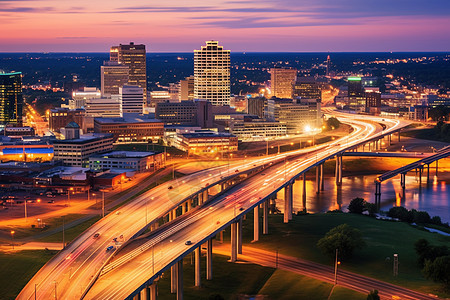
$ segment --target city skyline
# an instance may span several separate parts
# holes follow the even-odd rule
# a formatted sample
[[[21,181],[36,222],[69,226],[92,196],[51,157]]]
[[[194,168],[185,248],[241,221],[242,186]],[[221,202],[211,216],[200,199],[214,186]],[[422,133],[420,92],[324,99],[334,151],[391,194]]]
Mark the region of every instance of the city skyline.
[[[147,52],[190,52],[207,40],[218,40],[230,51],[287,52],[344,52],[359,51],[363,52],[384,51],[448,51],[450,43],[448,28],[450,24],[450,8],[445,0],[432,0],[425,3],[419,0],[390,2],[386,0],[369,3],[352,0],[341,1],[337,4],[330,0],[313,1],[309,0],[297,1],[290,0],[276,1],[210,1],[206,4],[199,1],[190,1],[188,5],[178,0],[169,1],[161,5],[150,5],[143,1],[135,0],[126,2],[113,1],[77,2],[76,6],[67,3],[48,0],[30,1],[3,1],[0,10],[3,25],[0,29],[0,52],[107,52],[111,44],[131,42],[147,45]]]

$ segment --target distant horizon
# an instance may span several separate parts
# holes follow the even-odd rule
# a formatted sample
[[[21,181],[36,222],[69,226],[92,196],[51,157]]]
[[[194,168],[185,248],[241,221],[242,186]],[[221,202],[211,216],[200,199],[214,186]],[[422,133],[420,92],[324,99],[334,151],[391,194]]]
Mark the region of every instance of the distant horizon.
[[[303,53],[307,53],[314,54],[312,53],[329,54],[345,54],[360,53],[364,54],[371,53],[425,53],[450,53],[450,50],[441,50],[430,51],[423,50],[425,51],[297,51],[259,51],[231,51],[231,54],[261,53],[283,53],[290,54]],[[109,54],[109,51],[105,52],[89,51],[77,51],[73,52],[67,51],[52,51],[32,52],[12,51],[8,52],[4,51],[0,51],[0,54],[59,54],[72,53],[76,54],[80,53],[93,54]],[[190,52],[183,51],[181,52],[165,51],[155,52],[151,51],[147,51],[146,54],[194,54],[193,50]]]

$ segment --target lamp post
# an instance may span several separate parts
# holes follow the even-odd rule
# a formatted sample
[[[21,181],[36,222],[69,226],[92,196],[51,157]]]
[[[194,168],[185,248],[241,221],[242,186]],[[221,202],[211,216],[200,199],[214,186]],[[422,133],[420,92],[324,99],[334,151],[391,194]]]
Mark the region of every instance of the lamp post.
[[[70,191],[73,191],[73,187],[72,187],[67,190],[68,200],[68,206],[70,206]]]
[[[338,261],[338,249],[336,249],[335,265],[335,272],[334,281],[334,285],[337,285],[337,278],[338,266],[340,263],[340,261]]]
[[[11,232],[12,246],[13,251],[14,249],[14,236],[15,232],[16,231],[12,230],[11,230],[10,234]]]
[[[104,210],[105,208],[104,203],[105,199],[104,196],[104,192],[102,189],[102,219],[104,216]]]
[[[27,224],[27,201],[29,200],[25,199],[24,203],[25,203],[24,209],[25,217],[25,221]]]

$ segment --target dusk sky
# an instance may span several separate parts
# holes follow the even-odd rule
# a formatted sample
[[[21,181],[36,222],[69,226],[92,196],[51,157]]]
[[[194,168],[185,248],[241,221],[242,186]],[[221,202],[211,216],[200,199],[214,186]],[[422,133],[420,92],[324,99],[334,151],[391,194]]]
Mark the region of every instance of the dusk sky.
[[[287,0],[229,1],[167,0],[163,1],[139,0],[81,0],[75,1],[53,0],[0,0],[0,52],[107,52],[111,45],[133,42],[146,44],[148,52],[189,52],[200,47],[207,40],[217,40],[228,49],[235,51],[252,51],[265,52],[269,51],[292,52],[315,51],[325,52],[354,51],[450,51],[450,0]]]

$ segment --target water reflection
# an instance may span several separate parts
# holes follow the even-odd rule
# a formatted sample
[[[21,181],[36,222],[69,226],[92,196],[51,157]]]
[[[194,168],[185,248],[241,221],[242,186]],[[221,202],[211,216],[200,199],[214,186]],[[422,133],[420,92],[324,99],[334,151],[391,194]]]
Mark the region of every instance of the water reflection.
[[[400,176],[391,179],[382,183],[381,191],[382,195],[381,210],[387,210],[391,207],[400,205],[410,209],[414,209],[427,211],[432,216],[439,215],[443,222],[450,222],[450,191],[447,187],[450,183],[450,177],[445,178],[442,176],[431,178],[429,184],[426,183],[425,175],[422,180],[422,185],[419,184],[419,177],[413,174],[406,177],[406,187],[404,196],[400,183]],[[352,176],[343,178],[342,186],[337,186],[334,177],[325,178],[325,190],[316,195],[315,181],[311,180],[307,180],[306,185],[307,194],[306,203],[307,212],[325,212],[329,210],[340,209],[347,212],[347,207],[352,198],[359,197],[363,198],[367,201],[374,202],[374,197],[375,188],[374,181],[377,175],[369,175],[365,176]],[[303,210],[305,205],[302,202],[302,190],[303,184],[301,180],[294,183],[294,211],[299,211]],[[281,191],[278,195],[278,199],[283,199],[285,191]],[[282,201],[278,201],[277,204],[282,206]]]

